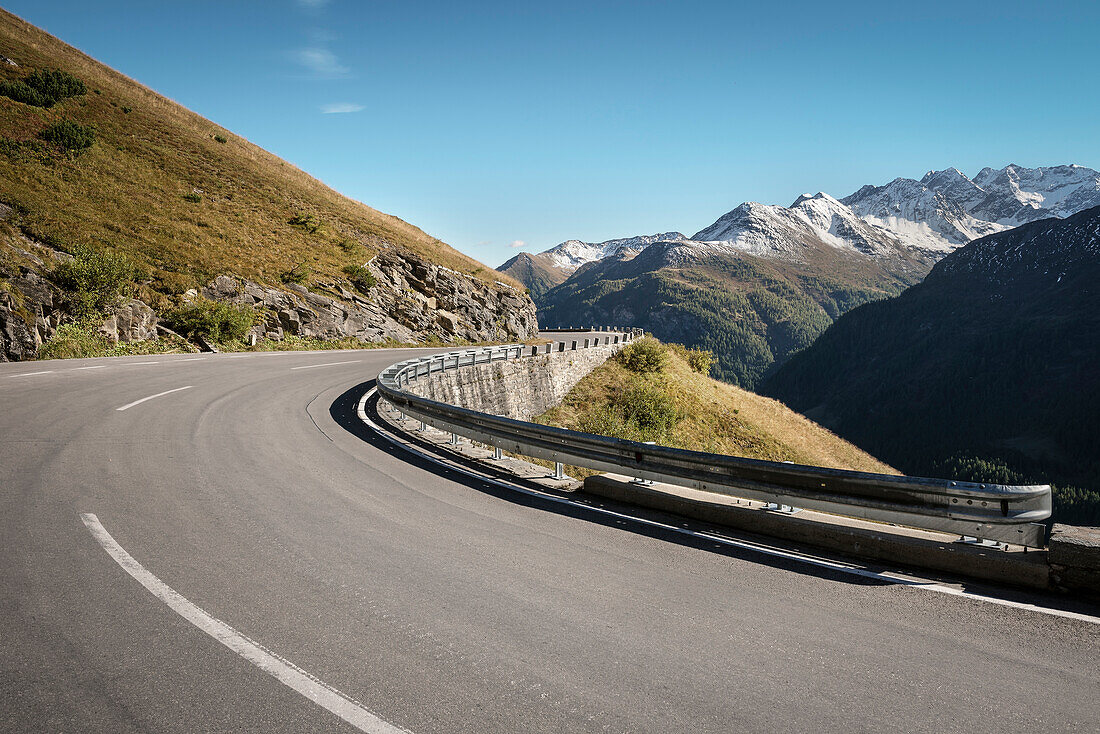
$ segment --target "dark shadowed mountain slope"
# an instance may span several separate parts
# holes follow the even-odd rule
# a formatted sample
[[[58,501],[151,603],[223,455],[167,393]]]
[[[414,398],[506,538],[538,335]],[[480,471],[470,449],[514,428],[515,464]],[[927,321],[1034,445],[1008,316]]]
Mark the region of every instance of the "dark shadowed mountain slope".
[[[809,347],[764,381],[761,389],[890,463],[909,473],[928,473],[958,454],[996,460],[1027,477],[1096,488],[1100,474],[1100,206],[1061,220],[1049,218],[976,240],[940,261],[923,282],[891,300],[866,305],[843,316]]]

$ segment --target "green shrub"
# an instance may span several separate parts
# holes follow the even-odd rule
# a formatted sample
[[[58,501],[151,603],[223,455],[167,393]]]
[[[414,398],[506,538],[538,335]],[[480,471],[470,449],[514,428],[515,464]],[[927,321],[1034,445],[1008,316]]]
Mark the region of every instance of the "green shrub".
[[[129,114],[132,110],[133,109],[127,106],[124,106],[121,108],[124,114]]]
[[[69,120],[63,120],[44,129],[38,134],[40,138],[65,152],[75,155],[79,155],[92,146],[95,141],[95,128],[88,126],[84,126]]]
[[[663,389],[654,385],[643,384],[634,386],[616,398],[614,403],[626,420],[635,424],[643,433],[657,437],[667,435],[679,418],[679,413],[670,395]]]
[[[0,94],[22,103],[45,108],[51,107],[62,99],[83,95],[87,92],[84,82],[61,70],[37,70],[22,80],[0,83]]]
[[[198,203],[202,201],[202,197],[200,194],[193,192],[182,195],[182,198],[187,201],[194,203]]]
[[[628,346],[616,355],[617,360],[628,370],[638,373],[649,373],[660,372],[664,366],[667,354],[667,348],[654,338],[647,337]]]
[[[712,365],[714,361],[714,356],[712,352],[702,349],[692,349],[680,344],[668,344],[677,354],[687,362],[691,369],[695,372],[703,374],[709,374]]]
[[[216,142],[224,144],[228,142],[228,138],[224,136],[219,134],[214,134],[213,138]]]
[[[298,284],[304,283],[311,275],[311,270],[304,262],[289,270],[282,272],[279,277],[282,282],[287,284],[291,283]]]
[[[310,233],[316,233],[321,229],[322,223],[318,218],[311,214],[298,213],[287,220],[289,224],[299,227]]]
[[[359,251],[360,247],[360,243],[353,239],[344,239],[339,244],[340,249],[347,254],[353,254]]]
[[[367,294],[370,290],[377,282],[375,277],[366,267],[358,265],[348,265],[343,268],[343,272],[348,276],[350,282],[363,294]]]
[[[81,245],[72,249],[73,259],[59,264],[52,272],[52,279],[64,291],[73,313],[79,316],[87,316],[102,311],[124,294],[132,291],[136,270],[129,259],[122,255]]]
[[[190,339],[202,338],[214,342],[225,342],[243,339],[255,322],[256,312],[251,308],[210,300],[200,299],[171,310],[165,316],[165,320],[173,330]]]

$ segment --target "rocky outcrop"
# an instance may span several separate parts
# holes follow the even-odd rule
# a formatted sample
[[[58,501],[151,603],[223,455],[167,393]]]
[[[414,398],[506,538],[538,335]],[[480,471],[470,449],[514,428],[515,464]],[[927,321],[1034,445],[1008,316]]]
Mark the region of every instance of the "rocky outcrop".
[[[156,339],[158,335],[158,319],[152,308],[140,300],[130,299],[118,306],[106,320],[99,330],[111,343],[138,341]]]
[[[33,358],[39,346],[53,335],[62,318],[61,312],[57,308],[56,288],[32,270],[24,270],[19,275],[0,281],[0,361],[13,361]]]
[[[502,283],[491,285],[478,279],[407,255],[383,252],[366,266],[375,278],[375,284],[366,295],[339,282],[320,282],[313,287],[332,295],[324,295],[291,283],[282,290],[225,275],[218,277],[202,290],[203,297],[252,307],[262,312],[264,321],[252,331],[257,337],[280,339],[287,335],[335,339],[351,337],[370,342],[417,342],[433,339],[449,342],[458,341],[522,340],[538,334],[534,303],[523,293]]]

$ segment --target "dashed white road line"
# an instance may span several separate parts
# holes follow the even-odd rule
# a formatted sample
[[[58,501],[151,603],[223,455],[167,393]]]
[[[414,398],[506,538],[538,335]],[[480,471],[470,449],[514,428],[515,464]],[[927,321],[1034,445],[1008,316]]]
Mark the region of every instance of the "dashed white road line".
[[[389,723],[368,710],[360,703],[306,671],[247,637],[224,622],[212,616],[167,585],[133,558],[105,529],[94,513],[81,514],[81,519],[96,540],[119,566],[162,602],[193,625],[254,665],[289,687],[363,732],[370,734],[409,734],[406,730]]]
[[[307,369],[311,368],[333,366],[347,364],[358,363],[362,360],[351,360],[347,361],[307,365],[289,368],[293,371],[296,370]]]
[[[205,357],[195,357],[193,358],[188,358],[184,359],[174,360],[172,361],[185,362],[201,361],[205,360]]]
[[[73,368],[72,367],[73,371],[87,370],[100,369],[105,368],[109,365],[92,365],[88,366]]]
[[[188,385],[148,396],[116,408],[117,411],[123,411],[142,403],[166,395],[188,389],[194,386]]]
[[[399,441],[371,420],[364,409],[368,400],[378,389],[372,388],[361,397],[357,407],[358,416],[363,423],[391,443],[419,457],[451,470],[494,486],[561,504],[575,506],[599,514],[615,517],[720,544],[744,549],[775,557],[779,557],[858,576],[884,581],[894,584],[1009,607],[1100,625],[1100,617],[970,592],[940,584],[908,578],[888,571],[879,572],[845,563],[821,558],[760,544],[693,530],[627,514],[528,489],[476,473],[458,465],[446,464],[434,456]]]
[[[146,365],[161,364],[161,361],[147,361],[143,362],[133,362],[119,363],[119,366],[131,366]]]
[[[32,376],[36,375],[49,374],[53,372],[53,370],[43,370],[45,371],[40,371],[28,373],[23,373],[12,375],[6,376],[11,378],[17,377]]]

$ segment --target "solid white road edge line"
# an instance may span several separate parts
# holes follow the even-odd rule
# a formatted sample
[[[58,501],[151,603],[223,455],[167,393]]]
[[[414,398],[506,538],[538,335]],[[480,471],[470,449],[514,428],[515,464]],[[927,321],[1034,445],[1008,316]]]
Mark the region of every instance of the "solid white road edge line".
[[[229,625],[215,618],[168,586],[144,567],[123,549],[102,525],[95,514],[85,512],[80,518],[96,540],[120,566],[150,592],[187,621],[254,665],[289,687],[358,729],[369,734],[409,734],[406,730],[391,724],[375,715],[358,702],[304,670],[242,634]]]
[[[311,368],[332,366],[357,363],[361,362],[361,360],[349,360],[351,361],[346,361],[299,366],[290,368],[292,371],[295,370],[307,369]]]
[[[115,409],[118,411],[123,411],[152,399],[191,388],[192,386],[189,385],[155,394],[132,402]]]
[[[357,412],[361,421],[391,443],[428,461],[494,486],[566,505],[576,506],[599,514],[626,519],[638,523],[717,543],[796,561],[849,574],[888,582],[893,584],[1005,606],[1100,625],[1100,617],[978,594],[934,583],[911,579],[888,572],[880,572],[747,541],[733,539],[683,528],[590,505],[524,488],[481,475],[456,465],[446,464],[435,457],[397,440],[370,419],[365,410],[367,401],[378,389],[372,388],[359,400]]]

